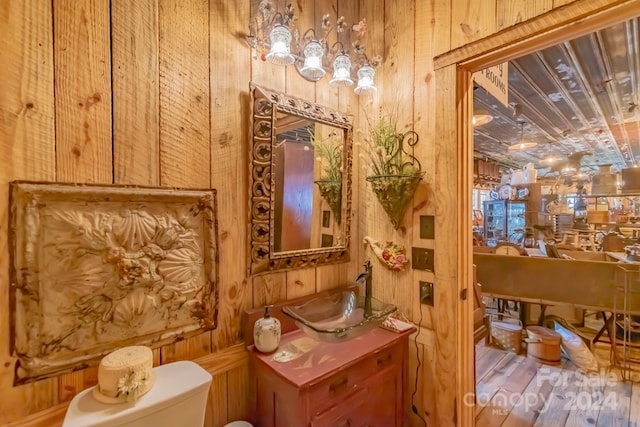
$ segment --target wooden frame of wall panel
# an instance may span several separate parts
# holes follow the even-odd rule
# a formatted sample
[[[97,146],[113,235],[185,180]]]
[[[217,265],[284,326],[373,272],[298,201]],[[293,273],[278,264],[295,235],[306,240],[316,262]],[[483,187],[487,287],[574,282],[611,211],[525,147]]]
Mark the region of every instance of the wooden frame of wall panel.
[[[475,426],[474,408],[463,404],[464,396],[474,391],[475,385],[473,367],[474,352],[471,319],[471,298],[462,299],[462,295],[472,283],[472,255],[471,234],[464,231],[471,229],[470,209],[471,201],[467,198],[455,200],[455,194],[469,194],[472,187],[472,171],[473,137],[470,122],[473,94],[471,82],[472,72],[519,57],[637,16],[640,12],[640,0],[609,1],[603,0],[577,0],[516,26],[512,26],[493,35],[457,48],[434,59],[438,88],[436,94],[436,140],[441,146],[435,149],[440,156],[436,165],[453,165],[457,175],[453,179],[445,173],[436,175],[436,187],[448,195],[438,196],[436,227],[440,233],[456,236],[452,244],[435,245],[440,257],[435,260],[446,258],[452,261],[436,261],[438,285],[442,291],[436,294],[436,310],[446,316],[438,318],[436,329],[436,365],[441,373],[436,384],[438,413],[438,425]],[[454,388],[445,383],[455,379]],[[448,352],[454,347],[456,356]],[[450,342],[455,336],[455,348]]]

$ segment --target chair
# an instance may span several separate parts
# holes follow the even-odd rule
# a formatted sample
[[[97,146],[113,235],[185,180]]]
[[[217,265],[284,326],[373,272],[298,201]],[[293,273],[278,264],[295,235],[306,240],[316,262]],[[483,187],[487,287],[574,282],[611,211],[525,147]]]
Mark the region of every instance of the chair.
[[[490,343],[490,317],[486,310],[486,305],[482,299],[481,290],[481,285],[477,282],[476,275],[476,265],[473,266],[474,298],[473,325],[474,329],[474,343],[478,343],[484,337],[486,345]]]

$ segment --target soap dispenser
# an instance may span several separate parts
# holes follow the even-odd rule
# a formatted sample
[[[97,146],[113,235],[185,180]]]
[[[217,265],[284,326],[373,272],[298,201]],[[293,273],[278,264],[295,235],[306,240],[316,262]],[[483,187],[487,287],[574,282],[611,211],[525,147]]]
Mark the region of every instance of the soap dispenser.
[[[265,353],[269,353],[275,351],[278,347],[281,335],[281,326],[280,321],[276,318],[270,316],[269,308],[273,306],[265,306],[265,311],[264,316],[255,322],[253,335],[255,348],[259,351]]]

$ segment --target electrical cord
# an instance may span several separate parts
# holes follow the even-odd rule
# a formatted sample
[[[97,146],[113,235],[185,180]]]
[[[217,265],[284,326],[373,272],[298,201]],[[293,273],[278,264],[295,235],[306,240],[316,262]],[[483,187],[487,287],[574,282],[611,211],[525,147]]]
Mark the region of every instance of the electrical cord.
[[[427,427],[427,422],[419,412],[417,407],[415,404],[415,395],[417,394],[418,388],[419,371],[421,366],[420,353],[420,348],[418,344],[418,337],[421,331],[422,315],[422,305],[420,302],[419,307],[419,311],[420,315],[418,325],[418,331],[414,338],[414,342],[416,350],[416,354],[417,364],[416,368],[415,377],[414,389],[411,396],[412,411],[415,415],[419,417],[425,427]]]

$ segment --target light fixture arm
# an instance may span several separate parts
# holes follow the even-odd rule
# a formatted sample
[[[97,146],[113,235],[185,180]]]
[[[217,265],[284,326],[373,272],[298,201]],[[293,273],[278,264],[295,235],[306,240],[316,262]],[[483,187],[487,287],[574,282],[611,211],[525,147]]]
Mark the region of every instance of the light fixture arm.
[[[364,52],[364,46],[360,44],[360,37],[366,32],[366,20],[364,19],[353,25],[347,25],[342,15],[337,19],[335,25],[331,25],[329,13],[322,16],[322,32],[311,26],[301,34],[295,23],[293,5],[287,2],[283,12],[276,11],[273,0],[261,0],[258,7],[258,14],[250,18],[249,27],[249,35],[245,38],[252,49],[253,56],[274,64],[284,66],[293,65],[302,77],[311,82],[316,82],[323,78],[328,72],[331,76],[330,85],[336,87],[349,87],[355,82],[350,73],[356,70],[358,85],[354,90],[357,94],[377,91],[374,84],[375,68],[382,63],[382,58],[377,56],[370,60]],[[344,31],[349,31],[356,36],[351,53],[340,40]],[[329,47],[328,36],[335,26],[337,41]]]
[[[316,32],[314,28],[309,28],[304,32],[302,37],[303,43],[304,44],[305,44],[312,40],[318,40]],[[312,35],[312,37],[307,36],[310,32]]]
[[[342,42],[341,41],[337,41],[330,47],[329,52],[333,58],[336,54],[337,53],[341,54],[345,54],[347,53],[345,48]],[[339,46],[339,51],[338,48],[338,44]]]

